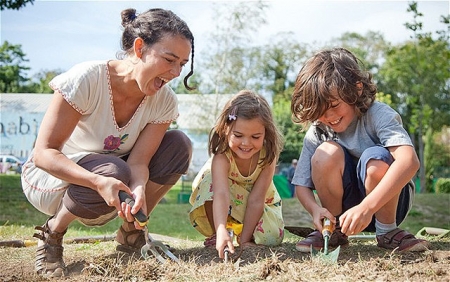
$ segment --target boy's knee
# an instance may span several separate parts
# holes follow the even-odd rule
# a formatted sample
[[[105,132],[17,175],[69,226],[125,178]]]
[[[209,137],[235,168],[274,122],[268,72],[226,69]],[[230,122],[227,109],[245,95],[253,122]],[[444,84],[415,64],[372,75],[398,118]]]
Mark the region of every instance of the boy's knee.
[[[389,167],[389,165],[383,161],[381,160],[372,159],[368,161],[366,169],[366,178],[375,180],[379,181],[383,178]]]
[[[311,165],[317,169],[332,169],[338,167],[338,164],[342,163],[343,164],[345,160],[345,156],[342,147],[338,144],[334,142],[324,142],[318,147],[312,157],[311,161]]]

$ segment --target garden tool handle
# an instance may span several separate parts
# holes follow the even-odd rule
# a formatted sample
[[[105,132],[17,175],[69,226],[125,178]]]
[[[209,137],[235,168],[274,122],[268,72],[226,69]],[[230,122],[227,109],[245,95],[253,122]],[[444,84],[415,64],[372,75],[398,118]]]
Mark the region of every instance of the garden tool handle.
[[[335,229],[335,224],[332,223],[330,219],[326,218],[323,219],[323,224],[322,233],[323,237],[329,236],[327,237],[330,238],[332,234]]]
[[[130,206],[133,207],[135,203],[134,199],[128,194],[124,191],[120,190],[119,192],[119,196],[121,203],[124,202]],[[138,209],[140,210],[135,214],[133,214],[134,217],[140,226],[146,226],[148,221],[148,217],[143,213],[142,209]]]

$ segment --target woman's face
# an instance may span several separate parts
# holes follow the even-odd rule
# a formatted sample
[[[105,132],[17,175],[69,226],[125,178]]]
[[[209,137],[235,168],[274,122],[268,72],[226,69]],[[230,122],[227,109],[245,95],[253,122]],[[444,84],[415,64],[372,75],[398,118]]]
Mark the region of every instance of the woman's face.
[[[191,42],[187,39],[179,35],[166,35],[158,42],[149,47],[143,47],[139,64],[135,67],[136,75],[136,81],[141,91],[146,95],[153,95],[171,80],[179,76],[183,68],[188,61],[191,50]]]
[[[337,100],[332,102],[331,108],[326,111],[318,120],[322,123],[330,127],[334,131],[338,133],[344,132],[355,118],[356,114],[355,107],[346,103],[337,97],[338,97],[337,93],[334,93]]]
[[[237,118],[234,124],[230,130],[229,135],[228,144],[230,148],[236,156],[242,159],[248,159],[258,152],[262,149],[264,143],[265,133],[265,128],[263,124],[259,118],[247,120],[241,118]]]

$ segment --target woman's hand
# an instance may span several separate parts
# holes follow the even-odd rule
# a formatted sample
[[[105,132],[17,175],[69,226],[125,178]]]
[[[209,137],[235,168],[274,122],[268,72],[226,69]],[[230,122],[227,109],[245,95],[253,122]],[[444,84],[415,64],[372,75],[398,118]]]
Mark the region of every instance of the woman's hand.
[[[147,211],[145,197],[145,189],[142,188],[142,186],[139,186],[134,189],[130,196],[134,199],[134,205],[132,206],[124,202],[121,203],[121,210],[118,211],[118,216],[128,222],[134,222],[134,225],[136,229],[141,229],[145,228],[145,226],[141,226],[137,220],[135,219],[134,215],[138,213],[140,209],[142,210],[143,214],[147,216]]]
[[[132,191],[121,181],[117,179],[112,177],[108,177],[100,176],[100,182],[99,180],[97,191],[101,197],[105,200],[106,204],[110,206],[113,206],[117,209],[119,217],[128,222],[134,222],[135,227],[138,229],[143,229],[135,219],[133,215],[137,213],[141,207],[143,211],[146,215],[145,198],[144,189],[141,187],[136,187],[134,191]],[[123,191],[129,195],[134,199],[135,203],[132,207],[124,202],[120,202],[119,195],[119,191]]]

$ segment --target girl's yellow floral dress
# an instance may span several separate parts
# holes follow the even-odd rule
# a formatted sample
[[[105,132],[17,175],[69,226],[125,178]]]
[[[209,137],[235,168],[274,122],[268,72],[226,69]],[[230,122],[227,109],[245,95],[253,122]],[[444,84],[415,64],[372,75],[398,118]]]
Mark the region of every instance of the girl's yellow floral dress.
[[[272,181],[266,194],[263,214],[253,233],[256,244],[269,245],[269,246],[278,245],[282,242],[284,235],[284,222],[282,216],[282,211],[281,198]],[[215,233],[214,227],[209,224],[204,207],[204,202],[213,200],[211,169],[211,157],[205,164],[194,180],[192,186],[192,193],[190,199],[192,207],[189,214],[192,226],[208,238]],[[230,204],[229,221],[242,223],[246,212],[246,206],[249,194],[251,191],[262,170],[258,165],[256,169],[249,177],[242,176],[237,167],[231,152],[227,151],[225,154],[229,160],[231,165],[228,177],[230,192]],[[265,150],[260,151],[259,162],[265,155]],[[234,230],[237,236],[241,232]]]

